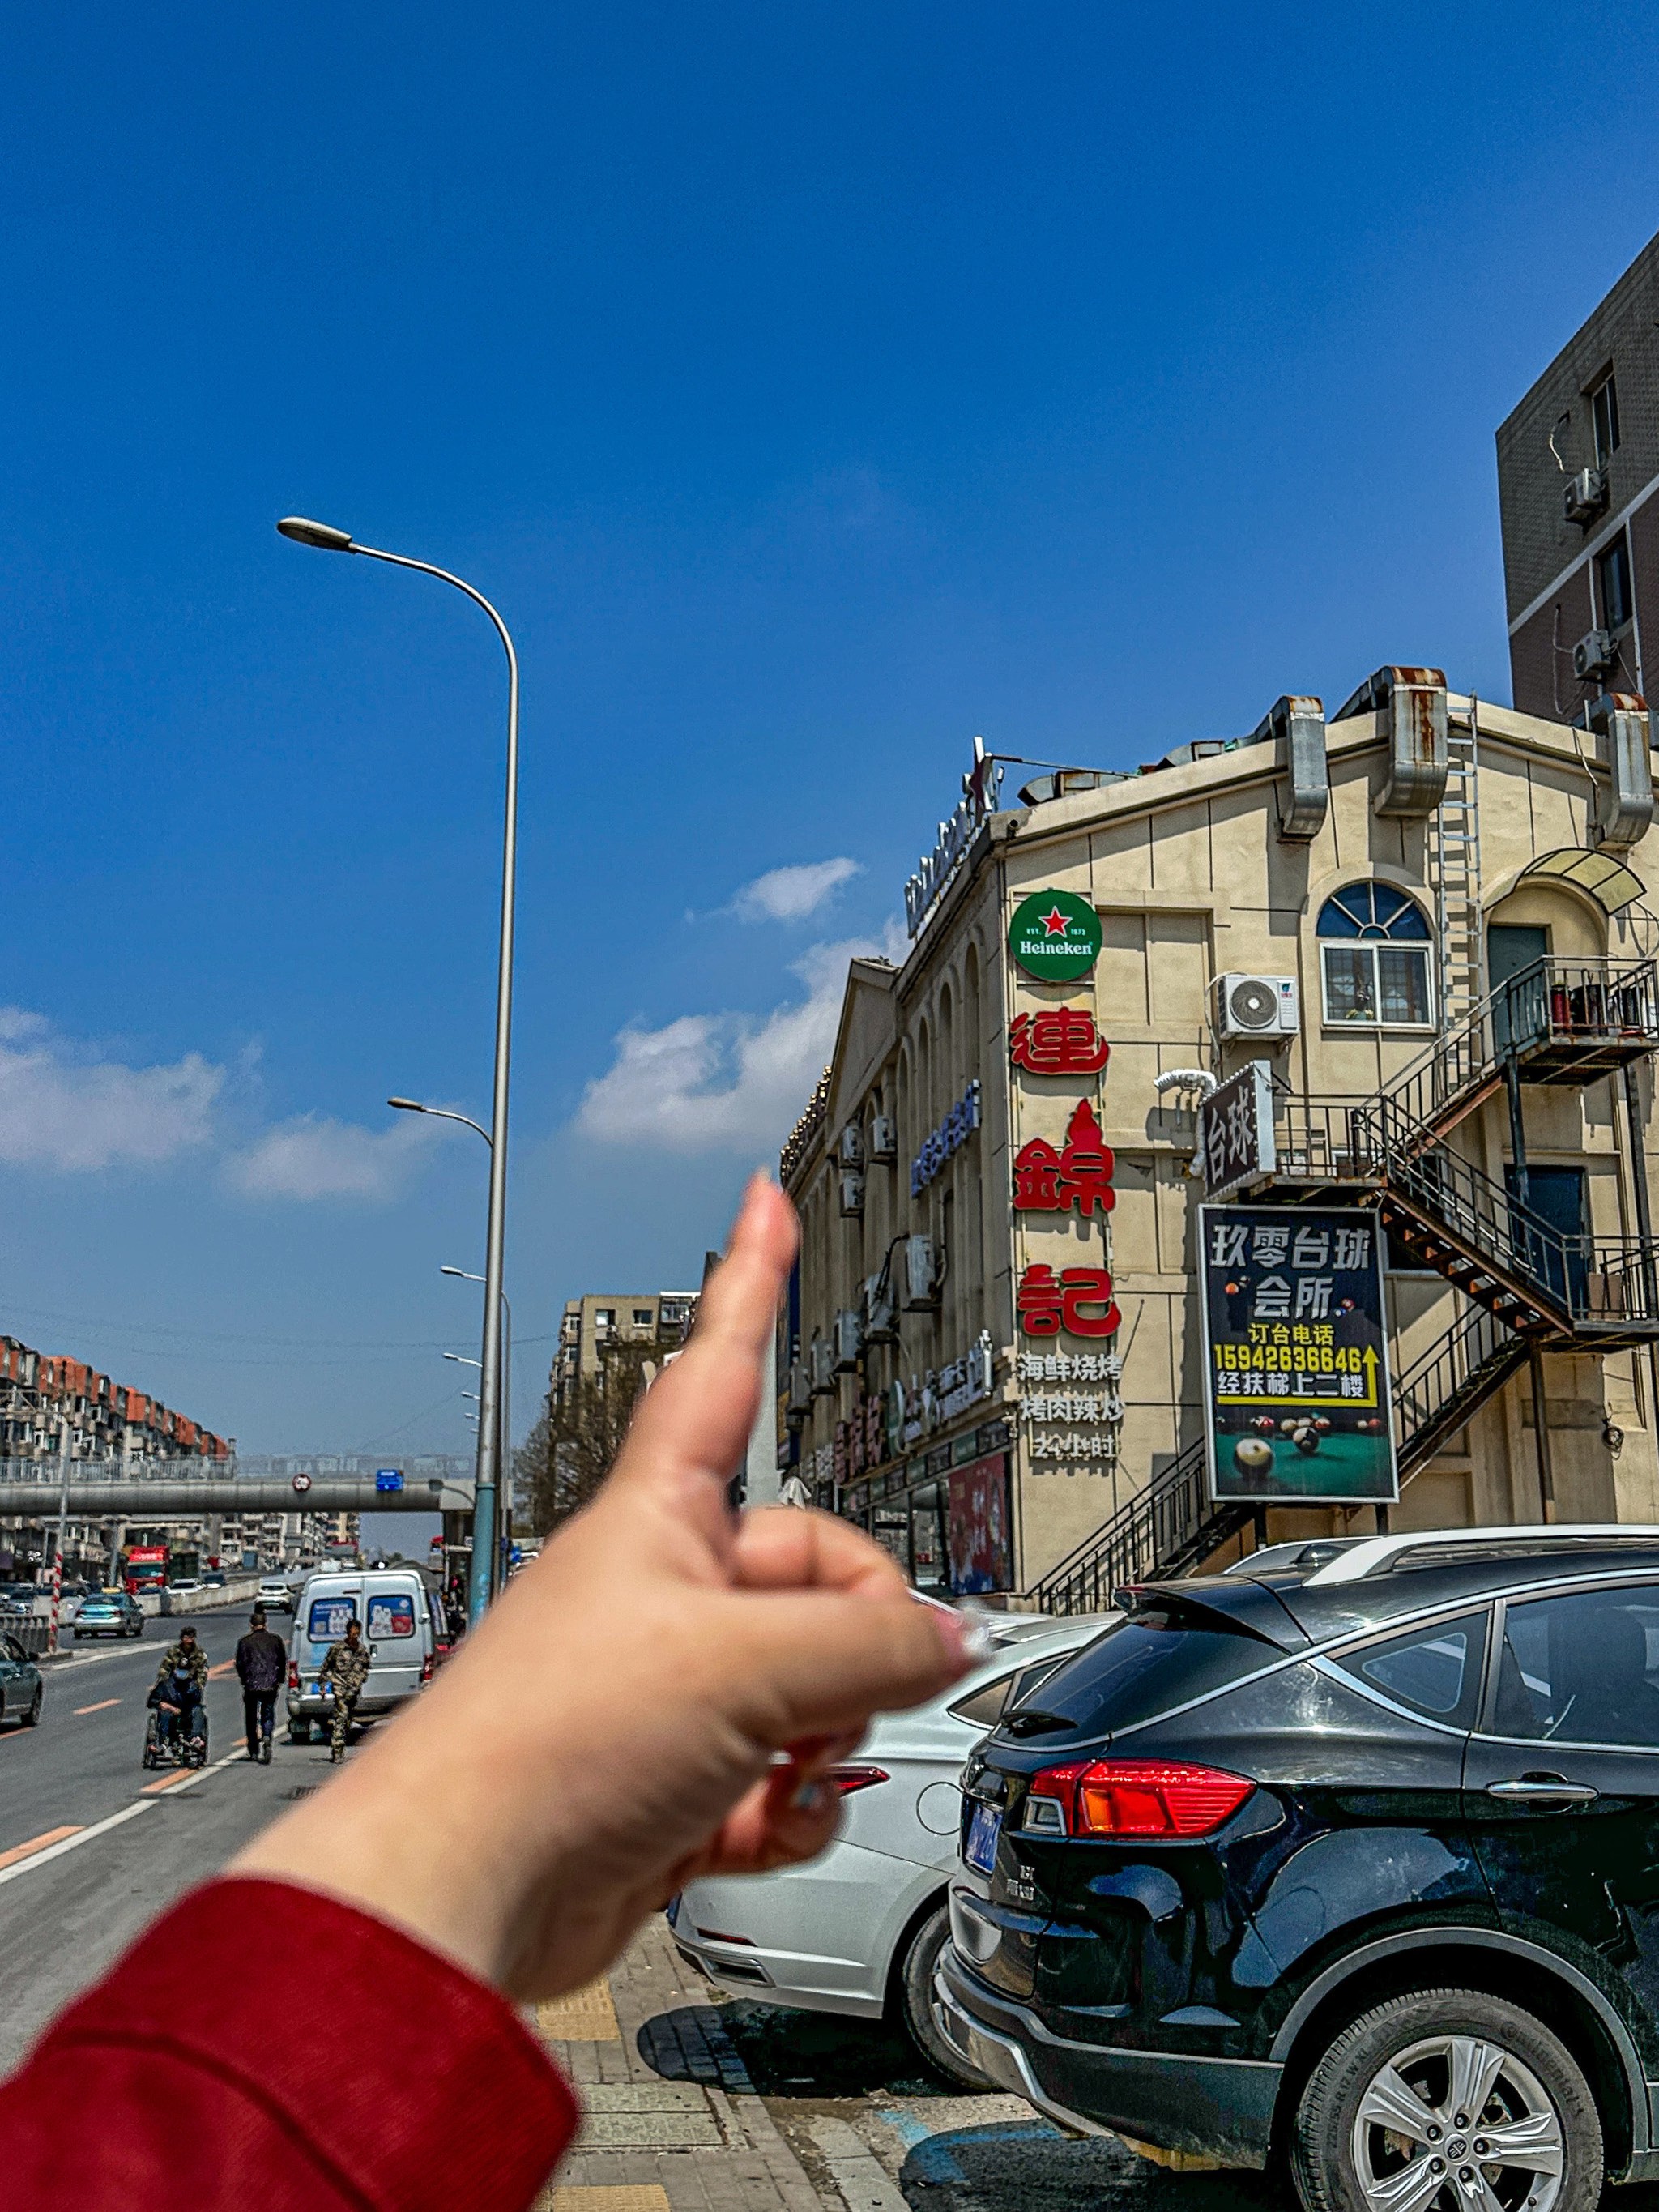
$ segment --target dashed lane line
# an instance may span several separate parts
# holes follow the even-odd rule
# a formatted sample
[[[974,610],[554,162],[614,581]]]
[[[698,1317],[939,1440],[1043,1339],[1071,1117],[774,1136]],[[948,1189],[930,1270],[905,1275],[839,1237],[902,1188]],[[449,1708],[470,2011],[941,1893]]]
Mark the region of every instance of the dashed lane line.
[[[122,1702],[120,1698],[112,1698],[100,1701],[82,1708],[75,1709],[71,1717],[82,1717],[110,1708]]]
[[[86,1826],[46,1847],[30,1851],[30,1855],[10,1865],[0,1869],[0,1886],[9,1882],[76,1849],[133,1818],[155,1808],[153,1802],[137,1802],[100,1821]]]
[[[0,1853],[0,1869],[11,1865],[38,1852],[45,1848],[81,1832],[78,1826],[61,1826]]]

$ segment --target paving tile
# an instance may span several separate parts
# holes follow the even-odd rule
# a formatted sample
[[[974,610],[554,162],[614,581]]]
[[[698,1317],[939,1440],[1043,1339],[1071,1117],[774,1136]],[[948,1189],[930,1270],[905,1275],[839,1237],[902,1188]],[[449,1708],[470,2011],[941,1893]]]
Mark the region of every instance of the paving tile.
[[[556,2185],[546,2193],[547,2212],[672,2212],[667,2191],[659,2185],[650,2185],[591,2186]]]
[[[696,2085],[649,2080],[613,2084],[595,2084],[583,2090],[583,2102],[590,2112],[709,2112],[708,2094]]]
[[[536,2013],[538,2029],[545,2039],[571,2041],[617,2041],[621,2033],[608,1979],[602,1976],[586,1986],[538,2004]]]
[[[664,2148],[699,2145],[719,2147],[722,2141],[717,2121],[706,2108],[700,2113],[608,2112],[590,2111],[583,2123],[578,2145],[608,2145],[629,2148]]]

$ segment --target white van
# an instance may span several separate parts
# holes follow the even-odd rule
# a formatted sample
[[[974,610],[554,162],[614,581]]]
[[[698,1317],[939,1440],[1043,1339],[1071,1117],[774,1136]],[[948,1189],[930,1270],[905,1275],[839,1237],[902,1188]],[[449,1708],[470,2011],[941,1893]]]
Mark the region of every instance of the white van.
[[[332,1714],[332,1692],[320,1673],[330,1646],[343,1638],[349,1620],[356,1618],[372,1662],[356,1710],[360,1718],[390,1712],[417,1694],[434,1673],[441,1620],[427,1582],[413,1569],[339,1569],[313,1573],[305,1582],[295,1601],[287,1692],[289,1741],[297,1744],[325,1735]]]

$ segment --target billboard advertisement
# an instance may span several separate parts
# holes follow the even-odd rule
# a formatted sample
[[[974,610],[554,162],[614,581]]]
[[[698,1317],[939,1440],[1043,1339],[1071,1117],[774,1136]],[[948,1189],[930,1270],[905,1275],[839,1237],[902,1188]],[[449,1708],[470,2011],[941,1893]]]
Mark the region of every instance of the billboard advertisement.
[[[1345,1504],[1394,1503],[1398,1498],[1384,1323],[1382,1231],[1377,1214],[1366,1209],[1206,1205],[1200,1208],[1208,1467],[1212,1498],[1216,1500]]]
[[[949,1584],[954,1595],[963,1595],[1009,1590],[1012,1584],[1012,1557],[1009,1503],[1008,1462],[1006,1454],[996,1453],[951,1471],[949,1475],[947,1526]]]

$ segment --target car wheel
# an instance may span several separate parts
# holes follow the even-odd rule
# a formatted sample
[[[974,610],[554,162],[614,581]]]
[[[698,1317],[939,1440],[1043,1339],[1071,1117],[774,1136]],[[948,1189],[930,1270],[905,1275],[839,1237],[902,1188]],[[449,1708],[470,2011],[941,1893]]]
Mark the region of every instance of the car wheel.
[[[309,1723],[292,1720],[288,1723],[287,1735],[290,1746],[298,1746],[308,1743],[310,1736]]]
[[[1305,2212],[1383,2212],[1383,2208],[1479,2204],[1508,2212],[1593,2212],[1603,2184],[1603,2143],[1600,2120],[1583,2074],[1566,2046],[1529,2012],[1482,1992],[1447,1989],[1415,1993],[1380,2004],[1338,2035],[1302,2093],[1291,2144],[1292,2175]]]
[[[43,1700],[43,1686],[37,1685],[32,1701],[22,1716],[22,1724],[27,1727],[34,1727],[40,1723]]]
[[[936,1966],[950,1936],[949,1909],[943,1903],[916,1924],[909,1936],[908,1947],[895,1971],[896,2008],[908,2038],[929,2064],[950,2080],[980,2093],[992,2086],[982,2074],[964,2063],[942,2036],[933,2018],[932,1995]]]

